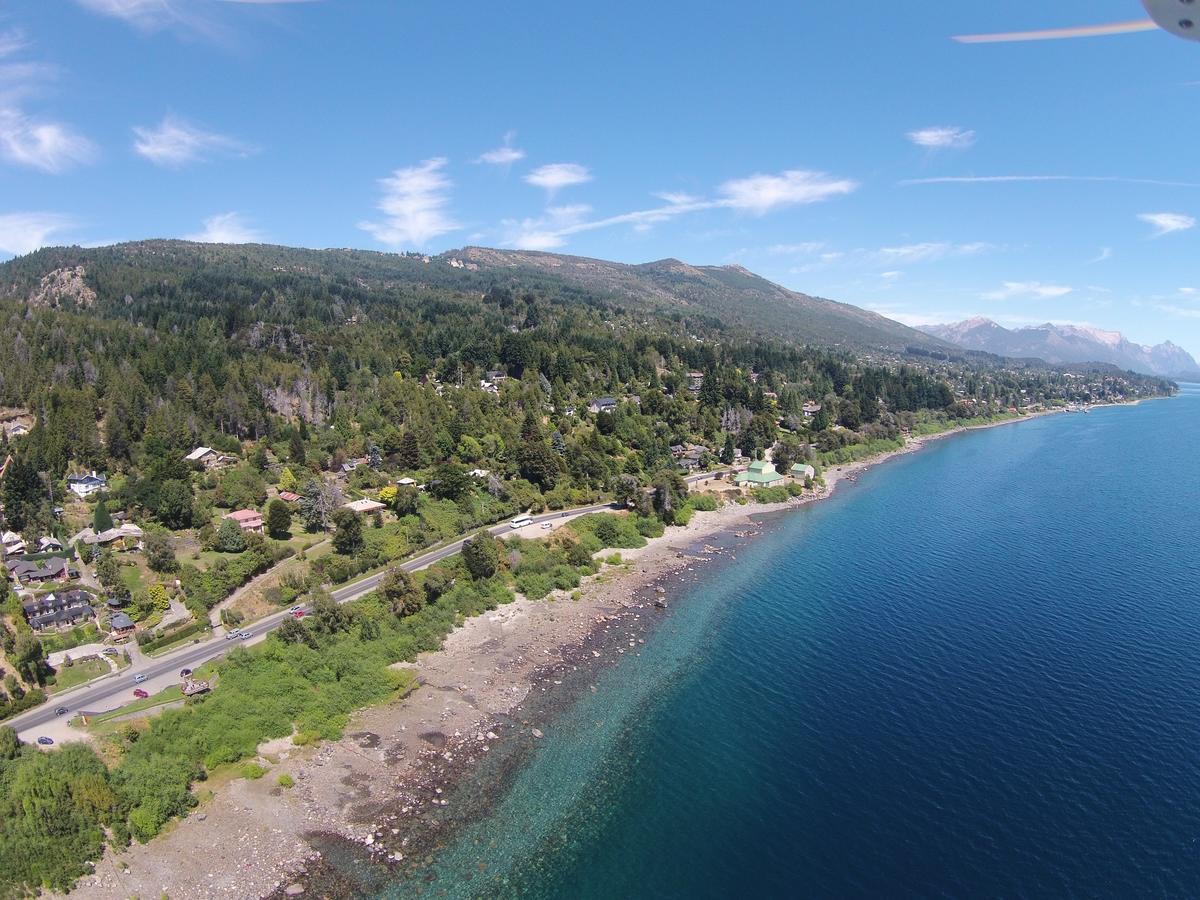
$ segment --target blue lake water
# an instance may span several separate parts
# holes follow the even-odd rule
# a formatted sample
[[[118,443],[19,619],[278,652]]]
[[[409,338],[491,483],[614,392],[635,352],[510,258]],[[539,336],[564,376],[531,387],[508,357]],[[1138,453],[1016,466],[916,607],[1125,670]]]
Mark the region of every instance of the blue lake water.
[[[832,498],[781,518],[677,602],[643,649],[597,677],[596,688],[554,721],[493,812],[435,858],[425,879],[391,888],[389,895],[568,897],[1044,897],[1200,897],[1200,388],[1190,387],[1177,399],[1049,418],[952,437],[872,470]]]

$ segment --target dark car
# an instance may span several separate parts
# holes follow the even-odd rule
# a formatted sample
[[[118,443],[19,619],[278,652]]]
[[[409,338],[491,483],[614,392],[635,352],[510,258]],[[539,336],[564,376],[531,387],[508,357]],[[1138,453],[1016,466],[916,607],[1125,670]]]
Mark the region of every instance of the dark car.
[[[54,744],[54,740],[47,736],[39,736],[36,740],[39,745],[48,746]]]
[[[141,699],[145,699],[149,697],[148,692],[143,689],[138,688],[133,693],[136,698]]]
[[[186,678],[192,675],[192,669],[188,668],[184,668],[179,672],[179,677]]]
[[[66,714],[69,710],[64,706],[58,706],[54,711],[56,716],[60,716]]]

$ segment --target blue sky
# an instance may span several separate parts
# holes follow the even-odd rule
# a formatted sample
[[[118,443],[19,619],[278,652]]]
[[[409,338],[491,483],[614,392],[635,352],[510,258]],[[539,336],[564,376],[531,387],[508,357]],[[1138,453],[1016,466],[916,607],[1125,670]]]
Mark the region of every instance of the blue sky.
[[[1143,17],[1138,0],[1030,0],[880,4],[744,2],[469,3],[345,0],[231,2],[227,0],[12,0],[0,7],[0,257],[55,243],[99,244],[154,236],[436,252],[469,244],[551,250],[636,262],[672,256],[700,264],[738,263],[792,288],[865,306],[911,323],[987,316],[1007,325],[1059,320],[1118,329],[1142,343],[1171,339],[1200,356],[1200,114],[1200,45],[1156,32],[1075,41],[965,46],[948,39],[955,34],[1104,23]]]

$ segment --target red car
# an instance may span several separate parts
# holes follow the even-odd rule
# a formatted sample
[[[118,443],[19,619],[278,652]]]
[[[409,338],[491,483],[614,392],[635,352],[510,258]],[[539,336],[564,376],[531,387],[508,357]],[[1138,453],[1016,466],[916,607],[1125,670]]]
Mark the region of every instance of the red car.
[[[306,612],[302,609],[298,609],[293,612],[294,619],[300,619],[306,616]]]
[[[148,692],[143,689],[139,688],[133,692],[135,697],[139,699],[145,699],[149,697]]]

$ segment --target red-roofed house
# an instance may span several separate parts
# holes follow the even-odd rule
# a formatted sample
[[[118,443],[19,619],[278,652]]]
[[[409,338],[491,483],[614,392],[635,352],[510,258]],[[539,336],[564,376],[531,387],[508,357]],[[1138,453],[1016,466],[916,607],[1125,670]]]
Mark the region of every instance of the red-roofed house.
[[[232,512],[223,517],[235,521],[243,531],[248,532],[263,533],[264,529],[264,524],[262,514],[256,510],[250,509],[245,509]]]
[[[279,498],[285,502],[289,503],[293,503],[297,502],[301,499],[300,495],[294,492],[285,490],[279,492]]]

